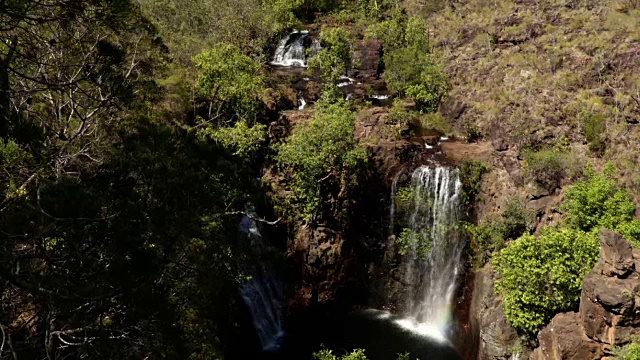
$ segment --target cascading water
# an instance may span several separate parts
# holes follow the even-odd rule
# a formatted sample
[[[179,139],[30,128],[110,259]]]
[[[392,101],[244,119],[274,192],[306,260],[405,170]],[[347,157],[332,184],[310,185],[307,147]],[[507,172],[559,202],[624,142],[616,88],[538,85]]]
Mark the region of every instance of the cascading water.
[[[405,238],[408,244],[404,258],[404,282],[408,285],[403,312],[403,319],[399,320],[398,324],[415,332],[446,341],[450,325],[453,297],[456,289],[457,277],[462,269],[461,255],[465,245],[463,237],[458,232],[458,223],[461,211],[461,196],[462,186],[457,169],[442,167],[429,167],[423,166],[414,171],[411,181],[411,193],[409,209],[406,215]]]
[[[304,110],[307,104],[307,103],[304,98],[303,95],[302,91],[299,91],[298,94],[298,104],[299,102],[298,110]]]
[[[306,59],[306,51],[305,42],[308,37],[308,31],[294,31],[282,38],[275,52],[273,61],[270,64],[274,66],[297,67],[306,67],[307,64]]]
[[[241,295],[251,314],[253,324],[263,351],[274,350],[278,348],[284,334],[282,320],[282,310],[281,305],[284,299],[283,283],[271,267],[263,263],[247,269],[246,273],[251,276],[251,280],[243,284],[240,290]],[[251,248],[260,250],[266,246],[256,222],[245,215],[240,222],[240,232],[246,235],[250,243]]]

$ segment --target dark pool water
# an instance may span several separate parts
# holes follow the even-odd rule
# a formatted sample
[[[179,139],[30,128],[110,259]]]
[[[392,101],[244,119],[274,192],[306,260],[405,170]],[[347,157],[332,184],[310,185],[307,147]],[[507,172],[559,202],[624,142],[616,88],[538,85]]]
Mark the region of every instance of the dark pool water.
[[[300,328],[289,334],[283,339],[282,346],[277,351],[263,352],[257,357],[266,360],[298,360],[311,359],[311,353],[320,349],[321,344],[332,350],[338,355],[345,354],[356,348],[363,348],[369,360],[396,360],[398,355],[404,353],[410,353],[411,359],[432,360],[463,360],[458,351],[446,340],[421,335],[398,324],[399,318],[388,313],[376,310],[366,310],[350,313],[338,318],[326,319],[326,321],[318,320],[308,324],[308,329]]]

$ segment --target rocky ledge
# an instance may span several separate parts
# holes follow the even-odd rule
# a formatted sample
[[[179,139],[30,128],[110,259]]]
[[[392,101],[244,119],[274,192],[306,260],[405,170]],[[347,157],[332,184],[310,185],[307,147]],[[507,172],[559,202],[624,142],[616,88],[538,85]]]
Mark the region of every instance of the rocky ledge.
[[[611,351],[614,346],[624,345],[640,334],[640,268],[640,252],[633,251],[631,245],[619,234],[603,228],[600,233],[601,248],[599,261],[592,271],[585,277],[578,312],[565,313],[556,315],[548,326],[538,334],[539,346],[530,356],[530,360],[587,360],[606,359],[613,355]]]

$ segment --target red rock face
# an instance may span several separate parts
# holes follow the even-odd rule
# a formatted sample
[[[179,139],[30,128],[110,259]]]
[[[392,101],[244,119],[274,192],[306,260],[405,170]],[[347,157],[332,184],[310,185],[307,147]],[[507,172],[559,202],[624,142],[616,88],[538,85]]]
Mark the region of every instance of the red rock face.
[[[530,360],[544,360],[548,359],[567,360],[593,360],[602,358],[602,352],[598,343],[588,338],[585,334],[581,322],[580,314],[572,312],[558,315],[553,318],[550,324],[541,331],[538,337],[540,345],[531,356]]]

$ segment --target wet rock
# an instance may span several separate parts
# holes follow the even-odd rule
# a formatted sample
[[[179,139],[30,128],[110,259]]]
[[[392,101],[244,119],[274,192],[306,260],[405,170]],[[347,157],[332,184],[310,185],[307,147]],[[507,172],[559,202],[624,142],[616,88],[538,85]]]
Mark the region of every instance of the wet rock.
[[[582,327],[579,314],[574,312],[556,315],[553,319],[550,324],[541,331],[538,337],[540,346],[534,351],[529,360],[596,360],[602,358],[602,351],[599,344],[586,336]]]

